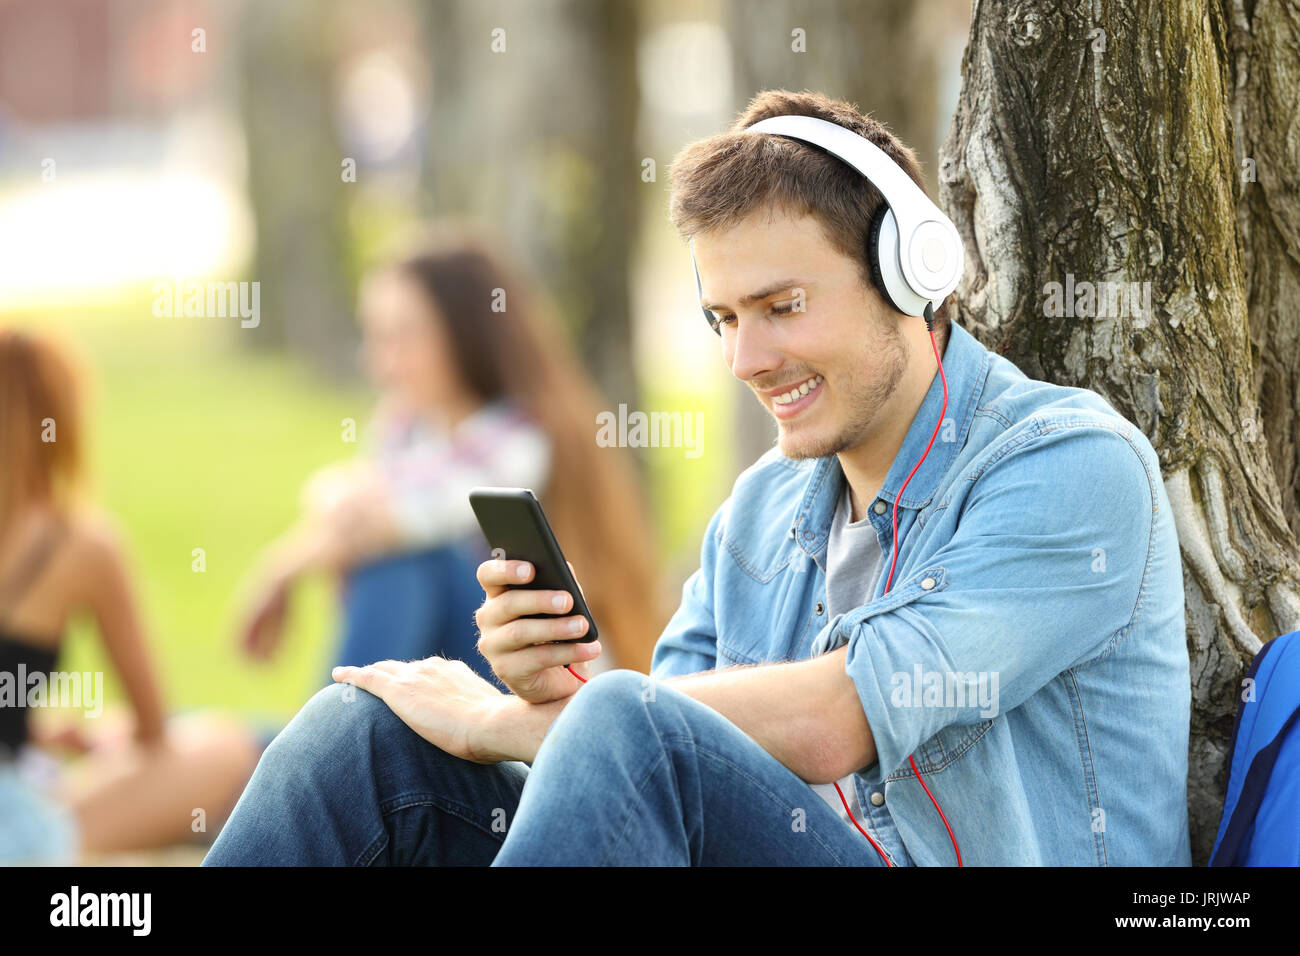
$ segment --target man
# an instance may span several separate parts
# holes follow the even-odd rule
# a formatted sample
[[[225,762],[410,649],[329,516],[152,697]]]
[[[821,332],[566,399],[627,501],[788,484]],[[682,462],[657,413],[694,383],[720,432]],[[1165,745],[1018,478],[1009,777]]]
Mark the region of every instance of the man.
[[[841,160],[792,139],[742,131],[766,117],[807,114],[865,135],[922,185],[916,158],[878,123],[823,95],[769,91],[756,97],[732,131],[689,146],[673,164],[672,218],[694,249],[703,303],[713,316],[725,361],[777,420],[780,443],[744,472],[706,529],[699,568],[684,585],[681,605],[656,646],[651,677],[615,670],[582,683],[562,665],[581,671],[598,649],[563,643],[570,618],[524,619],[523,614],[572,610],[566,595],[510,588],[532,573],[518,561],[486,562],[478,572],[488,598],[478,613],[482,652],[514,694],[503,696],[460,664],[435,659],[342,670],[317,694],[269,749],[207,863],[1052,865],[1190,864],[1185,793],[1190,696],[1178,543],[1154,452],[1142,434],[1094,393],[1032,381],[940,314],[933,339],[924,320],[894,311],[874,286],[864,240],[881,196]]]

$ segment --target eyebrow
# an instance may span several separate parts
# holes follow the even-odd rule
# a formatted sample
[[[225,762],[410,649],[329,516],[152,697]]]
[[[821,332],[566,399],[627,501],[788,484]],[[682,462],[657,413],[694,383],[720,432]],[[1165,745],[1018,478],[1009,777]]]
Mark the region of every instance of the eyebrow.
[[[741,297],[739,301],[740,307],[751,305],[776,293],[795,287],[805,287],[807,282],[797,279],[784,279],[777,282],[772,283],[759,290]],[[711,311],[726,308],[724,304],[714,303],[701,303],[703,308]]]

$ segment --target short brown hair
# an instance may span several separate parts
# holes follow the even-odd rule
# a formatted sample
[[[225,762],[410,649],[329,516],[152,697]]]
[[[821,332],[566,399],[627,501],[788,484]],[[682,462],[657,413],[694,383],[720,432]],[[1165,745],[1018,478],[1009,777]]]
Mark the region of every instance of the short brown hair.
[[[839,158],[783,137],[747,135],[744,129],[766,118],[784,115],[811,116],[841,125],[876,144],[924,191],[927,185],[915,153],[877,120],[860,112],[855,105],[809,91],[767,90],[756,94],[729,131],[689,144],[676,155],[670,169],[670,221],[687,242],[697,234],[733,225],[764,205],[814,216],[820,223],[829,242],[844,255],[858,262],[863,283],[874,289],[868,247],[869,226],[883,199],[877,188]],[[952,301],[950,296],[936,312],[936,333],[946,339]]]

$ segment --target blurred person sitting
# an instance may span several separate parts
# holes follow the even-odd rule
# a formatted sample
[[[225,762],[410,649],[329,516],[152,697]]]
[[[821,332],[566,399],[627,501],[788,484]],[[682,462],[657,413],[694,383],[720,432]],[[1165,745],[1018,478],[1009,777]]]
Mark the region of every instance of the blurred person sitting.
[[[156,848],[192,839],[196,808],[216,830],[253,770],[259,752],[254,739],[233,720],[208,713],[168,719],[137,609],[120,535],[108,518],[79,500],[83,428],[80,401],[83,377],[65,351],[47,339],[0,328],[0,601],[0,863],[74,863],[88,855]],[[87,686],[55,671],[69,619],[84,614],[90,618],[129,699],[133,722],[102,715],[102,699],[87,710]],[[58,725],[29,713],[34,708],[56,703],[71,686],[83,707],[83,717]],[[43,692],[60,686],[64,693]]]
[[[613,665],[647,671],[654,642],[668,616],[658,597],[656,552],[636,472],[622,449],[597,447],[596,434],[597,391],[553,323],[541,296],[525,286],[484,237],[445,222],[404,257],[370,272],[361,284],[359,308],[366,372],[380,394],[363,458],[321,470],[306,483],[302,516],[296,526],[271,545],[252,574],[242,644],[253,657],[269,657],[282,637],[293,584],[310,571],[340,572],[342,579],[342,634],[333,664],[362,666],[381,660],[417,660],[437,654],[464,661],[488,680],[501,685],[478,650],[475,614],[483,596],[475,570],[490,555],[466,496],[474,486],[529,487],[539,495],[566,554],[588,579],[599,581],[591,611],[609,639]]]

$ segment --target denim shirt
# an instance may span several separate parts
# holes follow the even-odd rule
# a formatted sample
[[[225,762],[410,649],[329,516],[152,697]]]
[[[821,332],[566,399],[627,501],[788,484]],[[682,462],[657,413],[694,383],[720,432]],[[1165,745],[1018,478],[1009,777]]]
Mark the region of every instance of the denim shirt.
[[[957,857],[943,820],[912,769],[910,757],[947,819],[966,865],[1191,865],[1186,796],[1190,710],[1190,684],[1180,552],[1156,454],[1146,437],[1095,392],[1034,381],[954,324],[943,358],[950,393],[947,412],[932,449],[898,501],[899,552],[891,591],[883,590],[894,555],[890,513],[900,487],[929,443],[942,407],[943,385],[937,374],[868,513],[887,561],[871,601],[831,617],[825,610],[826,543],[834,508],[845,480],[837,457],[789,460],[775,446],[744,471],[706,527],[699,567],[682,586],[682,602],[653,651],[652,678],[661,679],[724,667],[811,658],[848,644],[846,663],[874,740],[878,760],[855,773],[862,823],[899,865],[954,865]]]

